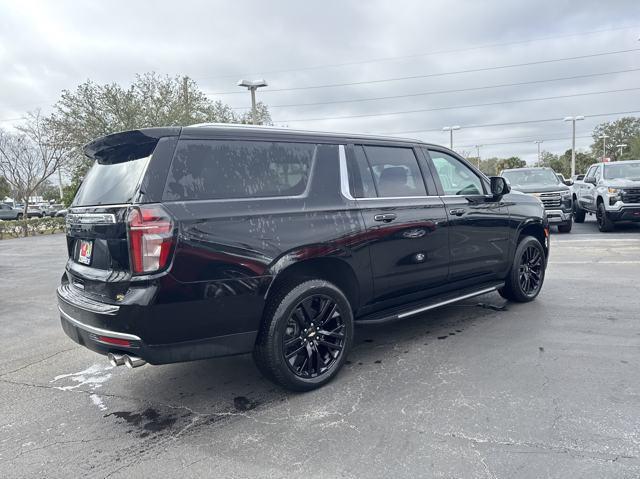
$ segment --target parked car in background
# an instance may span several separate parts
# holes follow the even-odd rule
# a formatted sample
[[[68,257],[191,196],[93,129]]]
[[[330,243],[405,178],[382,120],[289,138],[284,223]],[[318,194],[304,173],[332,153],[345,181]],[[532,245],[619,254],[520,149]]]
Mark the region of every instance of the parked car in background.
[[[206,125],[181,128],[158,128],[119,133],[95,140],[83,150],[94,162],[66,215],[68,259],[57,297],[64,332],[79,344],[108,356],[113,365],[160,364],[253,352],[256,365],[269,378],[292,390],[310,390],[324,385],[336,375],[344,363],[354,338],[354,323],[378,324],[412,317],[435,308],[496,290],[504,297],[521,303],[533,300],[542,288],[548,256],[548,225],[541,202],[527,195],[512,193],[505,178],[488,178],[452,150],[418,141],[397,138],[309,132],[263,127]]]
[[[576,222],[583,223],[586,213],[595,214],[599,231],[608,232],[613,230],[617,222],[640,222],[640,160],[619,162],[603,162],[592,165],[586,173],[583,181],[576,182],[574,194],[575,214]]]
[[[64,209],[64,205],[63,205],[59,203],[53,203],[55,204],[50,204],[45,207],[47,208],[44,208],[46,215],[51,217],[55,217],[57,212],[63,209]]]
[[[29,206],[27,210],[27,218],[43,218],[46,216],[46,212],[39,207],[35,206]]]
[[[61,209],[55,212],[54,216],[57,217],[66,217],[68,211],[65,207],[64,209]]]
[[[508,179],[513,189],[537,197],[544,205],[549,223],[557,226],[560,233],[567,233],[571,231],[573,220],[573,206],[572,193],[569,187],[563,183],[553,169],[545,167],[538,168],[521,168],[504,170],[499,174]]]
[[[0,204],[0,220],[17,220],[23,218],[23,210],[14,207],[8,204]]]

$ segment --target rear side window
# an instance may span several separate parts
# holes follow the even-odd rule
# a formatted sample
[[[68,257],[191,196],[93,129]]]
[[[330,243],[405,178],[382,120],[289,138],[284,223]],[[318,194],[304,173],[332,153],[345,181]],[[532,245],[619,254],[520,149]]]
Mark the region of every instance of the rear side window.
[[[115,163],[106,163],[96,161],[87,174],[73,202],[73,206],[84,206],[118,204],[131,202],[151,156],[146,157]]]
[[[364,146],[364,151],[373,175],[376,189],[379,197],[397,197],[426,196],[426,190],[416,157],[412,148],[392,147]]]
[[[296,196],[304,193],[308,183],[316,148],[314,144],[255,141],[201,140],[181,140],[178,145],[167,180],[164,196],[165,200],[195,200],[290,196]]]

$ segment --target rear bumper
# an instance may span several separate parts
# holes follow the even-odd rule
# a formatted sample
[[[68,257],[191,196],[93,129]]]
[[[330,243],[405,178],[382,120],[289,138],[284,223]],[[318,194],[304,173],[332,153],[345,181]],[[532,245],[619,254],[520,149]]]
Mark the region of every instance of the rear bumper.
[[[184,341],[155,343],[148,341],[143,328],[136,327],[144,323],[146,316],[154,316],[154,305],[126,305],[119,306],[99,302],[83,296],[66,283],[58,287],[57,294],[61,324],[64,331],[73,341],[97,353],[106,355],[110,352],[118,352],[137,356],[152,364],[164,364],[248,353],[253,350],[258,330],[240,332],[193,339]],[[171,318],[175,328],[181,328],[183,318]],[[166,327],[166,323],[155,317],[159,328]],[[180,331],[176,330],[174,335],[179,336]]]

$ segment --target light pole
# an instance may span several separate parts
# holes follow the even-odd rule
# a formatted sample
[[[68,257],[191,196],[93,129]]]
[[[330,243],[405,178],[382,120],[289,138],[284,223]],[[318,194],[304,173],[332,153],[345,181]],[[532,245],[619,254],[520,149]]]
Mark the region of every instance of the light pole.
[[[543,142],[545,140],[535,140],[533,143],[537,144],[537,151],[538,159],[537,166],[540,166],[541,164],[541,146],[540,146]]]
[[[624,148],[627,147],[627,144],[619,144],[615,146],[618,148],[619,148],[619,153],[620,157],[622,156]]]
[[[564,121],[572,121],[572,147],[571,152],[572,150],[571,159],[571,176],[573,177],[575,174],[575,149],[576,125],[576,121],[584,120],[584,116],[569,116],[564,118]]]
[[[252,122],[254,125],[258,125],[256,105],[255,93],[258,88],[268,86],[267,82],[263,79],[255,80],[252,81],[243,79],[238,81],[237,85],[242,87],[246,87],[250,91],[251,95],[252,113]]]
[[[604,161],[606,156],[606,139],[610,137],[609,136],[605,134],[603,134],[598,137],[603,140],[603,152],[602,161]]]
[[[450,135],[450,149],[453,150],[453,131],[455,130],[459,130],[461,127],[457,125],[453,126],[447,126],[443,127],[442,131],[449,131]]]
[[[480,147],[484,146],[482,145],[475,145],[475,147],[477,151],[477,163],[478,169],[480,169],[480,165],[481,161],[480,156]]]

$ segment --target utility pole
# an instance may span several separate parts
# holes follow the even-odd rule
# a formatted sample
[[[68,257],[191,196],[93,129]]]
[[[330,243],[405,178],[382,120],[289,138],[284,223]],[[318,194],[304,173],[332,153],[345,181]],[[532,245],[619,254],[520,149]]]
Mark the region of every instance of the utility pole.
[[[571,157],[571,177],[575,176],[575,149],[576,127],[576,121],[584,120],[584,116],[578,115],[580,116],[574,116],[564,117],[564,121],[572,121],[572,145],[571,152],[572,150]]]
[[[480,168],[481,159],[480,156],[480,147],[484,145],[475,145],[475,147],[477,151],[477,166],[479,170]]]
[[[606,157],[606,139],[610,137],[609,136],[605,134],[603,134],[598,137],[603,140],[603,152],[602,161],[604,161]]]
[[[63,186],[62,181],[61,168],[58,168],[59,189],[59,195],[61,201],[63,197]]]
[[[621,157],[623,153],[624,148],[627,147],[627,144],[619,144],[615,146],[619,149],[619,156]],[[619,158],[615,158],[618,160],[619,162]]]
[[[535,140],[533,143],[537,144],[537,153],[538,157],[537,166],[541,166],[541,142],[542,144],[544,140]]]
[[[453,150],[453,131],[455,130],[459,130],[460,128],[459,124],[454,126],[447,126],[443,127],[442,131],[449,131],[450,137],[450,149]]]
[[[183,90],[184,110],[185,124],[189,122],[191,117],[190,112],[189,102],[188,81],[188,77],[184,75],[183,80]]]
[[[252,123],[255,125],[259,124],[258,119],[256,104],[256,98],[255,93],[258,88],[268,86],[267,82],[263,78],[258,80],[251,81],[247,80],[239,80],[237,84],[239,86],[246,87],[250,91],[251,95],[251,111]]]

